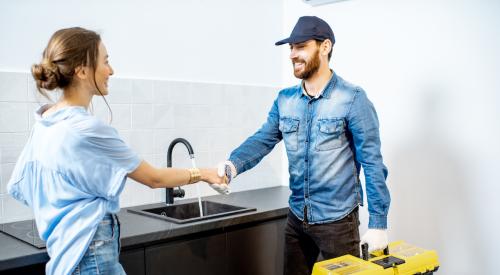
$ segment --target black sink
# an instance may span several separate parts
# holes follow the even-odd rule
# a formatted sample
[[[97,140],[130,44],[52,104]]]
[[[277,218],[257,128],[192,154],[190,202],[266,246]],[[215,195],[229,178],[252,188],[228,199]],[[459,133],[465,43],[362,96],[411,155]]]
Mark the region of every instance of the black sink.
[[[216,218],[236,214],[257,210],[254,208],[250,208],[208,201],[202,201],[203,216],[200,216],[199,203],[195,202],[180,204],[156,207],[151,209],[151,206],[144,206],[132,207],[127,210],[130,212],[140,214],[181,224]]]

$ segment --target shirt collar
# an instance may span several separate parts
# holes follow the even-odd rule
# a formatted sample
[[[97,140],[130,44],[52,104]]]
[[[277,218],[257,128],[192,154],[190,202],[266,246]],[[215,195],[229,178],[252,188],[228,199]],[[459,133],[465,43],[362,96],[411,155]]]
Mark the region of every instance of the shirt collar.
[[[45,125],[51,125],[67,118],[76,112],[80,112],[87,113],[86,109],[84,107],[80,106],[69,106],[59,109],[45,117],[42,117],[42,114],[53,105],[51,104],[46,104],[44,105],[39,107],[35,112],[34,116],[36,121],[41,123]]]
[[[334,71],[332,69],[332,75],[330,79],[323,90],[315,96],[313,97],[316,99],[320,97],[323,97],[330,98],[330,96],[332,92],[336,82],[337,77]],[[300,87],[301,92],[303,96],[310,97],[307,93],[304,87],[304,81],[302,80]]]

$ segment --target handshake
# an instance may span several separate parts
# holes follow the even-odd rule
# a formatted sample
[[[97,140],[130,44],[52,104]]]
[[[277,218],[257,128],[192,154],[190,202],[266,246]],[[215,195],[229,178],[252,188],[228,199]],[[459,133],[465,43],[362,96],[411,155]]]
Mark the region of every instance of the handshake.
[[[213,179],[207,181],[212,188],[221,194],[227,195],[231,193],[229,185],[231,181],[236,175],[236,169],[234,165],[229,161],[225,161],[218,164],[216,171],[217,175],[211,178]]]

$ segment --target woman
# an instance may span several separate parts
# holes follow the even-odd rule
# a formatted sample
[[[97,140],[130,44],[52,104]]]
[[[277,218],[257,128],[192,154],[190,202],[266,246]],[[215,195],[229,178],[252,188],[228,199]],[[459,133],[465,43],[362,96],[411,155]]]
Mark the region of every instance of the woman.
[[[119,197],[127,177],[153,188],[173,187],[196,182],[200,180],[211,183],[222,183],[223,179],[218,177],[216,169],[184,169],[166,168],[158,169],[139,159],[122,140],[115,129],[88,113],[87,109],[94,95],[108,95],[107,85],[109,76],[113,74],[105,47],[97,33],[81,28],[61,29],[54,33],[43,53],[43,62],[32,66],[32,73],[40,93],[47,97],[46,92],[58,88],[63,90],[63,95],[55,104],[42,106],[35,113],[36,121],[28,141],[18,161],[8,184],[8,191],[15,198],[32,208],[41,237],[46,243],[50,259],[46,266],[46,274],[124,274],[123,268],[118,261],[119,247],[119,225],[115,213],[119,212]]]

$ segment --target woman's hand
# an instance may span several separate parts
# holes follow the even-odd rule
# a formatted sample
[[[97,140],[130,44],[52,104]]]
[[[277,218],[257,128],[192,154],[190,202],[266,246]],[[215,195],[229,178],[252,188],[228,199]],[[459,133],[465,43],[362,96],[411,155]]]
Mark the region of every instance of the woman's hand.
[[[210,184],[226,184],[226,177],[220,177],[216,168],[200,168],[201,176],[201,180]]]

